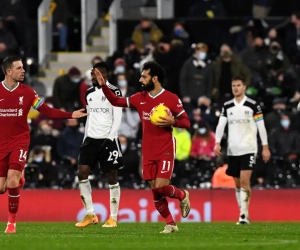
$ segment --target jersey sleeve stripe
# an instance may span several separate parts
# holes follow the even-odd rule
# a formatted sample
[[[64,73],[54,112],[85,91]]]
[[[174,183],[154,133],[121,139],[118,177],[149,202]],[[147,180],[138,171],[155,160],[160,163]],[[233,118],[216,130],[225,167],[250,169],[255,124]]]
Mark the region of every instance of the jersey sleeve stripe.
[[[256,123],[257,122],[261,120],[263,120],[263,114],[261,113],[262,114],[258,114],[254,115],[254,119]]]
[[[43,103],[43,101],[38,97],[36,97],[33,102],[32,105],[33,108],[37,110],[39,107],[40,109],[40,107]]]
[[[184,110],[182,110],[182,111],[178,113],[176,117],[178,117],[186,111]]]
[[[127,104],[127,106],[130,107],[130,101],[128,97],[126,98]]]

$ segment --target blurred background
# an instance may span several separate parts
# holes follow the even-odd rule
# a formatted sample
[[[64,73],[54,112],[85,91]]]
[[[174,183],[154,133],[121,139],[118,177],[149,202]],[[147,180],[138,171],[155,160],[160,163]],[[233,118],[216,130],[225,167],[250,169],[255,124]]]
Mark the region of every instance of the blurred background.
[[[226,175],[226,132],[223,141],[224,157],[216,158],[213,151],[215,138],[214,134],[223,102],[231,98],[231,78],[235,75],[244,75],[248,86],[247,95],[259,102],[263,109],[272,158],[268,164],[264,164],[259,153],[252,183],[254,189],[269,189],[300,188],[299,156],[300,152],[300,117],[296,107],[300,99],[300,0],[264,0],[113,0],[0,0],[0,62],[9,54],[21,55],[27,71],[25,83],[35,89],[49,106],[69,111],[85,107],[85,91],[91,86],[90,69],[95,62],[106,61],[110,68],[109,81],[121,89],[123,96],[129,96],[140,90],[139,79],[143,63],[149,60],[155,60],[164,67],[167,77],[163,87],[179,95],[192,123],[190,130],[174,129],[178,147],[172,183],[186,189],[234,188],[234,182]],[[52,120],[32,110],[27,118],[31,133],[30,152],[26,169],[26,188],[68,189],[77,187],[76,169],[79,150],[83,137],[85,120]],[[118,173],[122,188],[139,189],[149,188],[141,179],[141,123],[136,110],[123,109],[122,123],[119,132],[125,167]],[[94,188],[107,188],[107,183],[97,166],[89,178]],[[2,71],[0,79],[4,78]]]

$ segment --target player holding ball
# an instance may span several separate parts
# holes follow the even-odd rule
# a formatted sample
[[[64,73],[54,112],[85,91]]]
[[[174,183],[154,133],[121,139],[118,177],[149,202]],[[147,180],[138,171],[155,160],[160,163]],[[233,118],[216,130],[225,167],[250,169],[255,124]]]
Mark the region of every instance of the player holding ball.
[[[149,182],[152,190],[155,206],[158,211],[165,220],[167,224],[161,233],[168,233],[177,232],[178,228],[169,210],[166,197],[178,199],[180,203],[181,213],[183,218],[187,217],[190,211],[189,191],[181,190],[170,184],[170,180],[173,172],[176,147],[175,139],[172,134],[172,127],[186,128],[190,128],[190,122],[186,113],[178,96],[162,88],[161,83],[164,81],[165,75],[163,68],[155,62],[151,61],[144,64],[140,80],[139,80],[144,90],[127,98],[117,97],[106,84],[99,70],[94,70],[99,83],[102,87],[103,92],[112,105],[120,107],[129,107],[136,108],[142,122],[143,131],[142,148],[142,174],[143,179]],[[164,105],[163,109],[167,113],[155,120],[156,109],[162,111],[160,106]]]

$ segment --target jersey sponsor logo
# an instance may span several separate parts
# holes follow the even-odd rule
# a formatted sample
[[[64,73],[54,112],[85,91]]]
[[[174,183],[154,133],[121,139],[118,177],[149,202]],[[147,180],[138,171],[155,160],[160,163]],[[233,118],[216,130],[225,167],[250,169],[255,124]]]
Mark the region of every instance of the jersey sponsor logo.
[[[23,102],[24,96],[20,96],[22,97],[19,97],[19,105],[23,105]]]
[[[109,113],[109,111],[110,113],[109,108],[89,108],[89,112],[92,113]]]
[[[89,101],[92,101],[92,98],[90,98]]]
[[[182,102],[179,98],[178,101],[177,107],[182,107]]]
[[[0,99],[0,101],[3,101],[5,99]]]
[[[231,120],[230,119],[229,124],[233,124],[231,125],[236,124],[249,124],[250,123],[250,119],[233,119],[235,120]]]
[[[0,109],[0,116],[3,117],[18,117],[23,116],[23,109]]]
[[[143,116],[142,116],[144,120],[150,120],[150,113],[149,113],[143,111]]]

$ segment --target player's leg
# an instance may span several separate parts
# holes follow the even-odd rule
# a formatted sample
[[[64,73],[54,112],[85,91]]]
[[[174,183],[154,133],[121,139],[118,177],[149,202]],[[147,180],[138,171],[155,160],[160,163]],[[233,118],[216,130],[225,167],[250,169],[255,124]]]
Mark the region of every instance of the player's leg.
[[[170,185],[170,180],[172,177],[174,165],[174,160],[160,160],[156,162],[158,167],[155,182],[155,186],[156,192],[160,194],[162,196],[171,198],[179,200],[181,209],[182,217],[185,218],[187,217],[190,211],[190,206],[189,193],[187,190],[183,190],[179,189],[173,185]]]
[[[226,173],[228,176],[232,176],[235,182],[236,189],[235,190],[235,195],[239,209],[240,211],[241,203],[241,194],[240,189],[241,191],[240,180],[240,156],[228,156],[228,166],[226,172]]]
[[[91,169],[90,166],[86,165],[79,165],[78,168],[78,177],[79,183],[80,197],[86,210],[86,214],[82,221],[79,222],[75,224],[76,227],[81,228],[87,227],[88,225],[93,224],[97,224],[98,222],[98,218],[95,213],[94,210],[92,199],[92,190],[88,177]]]
[[[250,201],[251,191],[250,183],[252,172],[256,162],[256,155],[254,154],[249,154],[241,156],[241,160],[240,165],[241,163],[240,179],[240,183],[241,189],[240,194],[241,204],[240,215],[239,224],[248,224],[250,223],[249,218],[249,209],[248,211]]]
[[[7,190],[6,182],[7,178],[5,177],[0,177],[0,195],[5,193]]]
[[[112,169],[106,173],[106,177],[108,181],[109,185],[110,199],[110,217],[102,227],[117,227],[117,220],[119,205],[120,199],[120,195],[121,191],[120,190],[120,186],[118,180],[118,170],[116,169]]]

